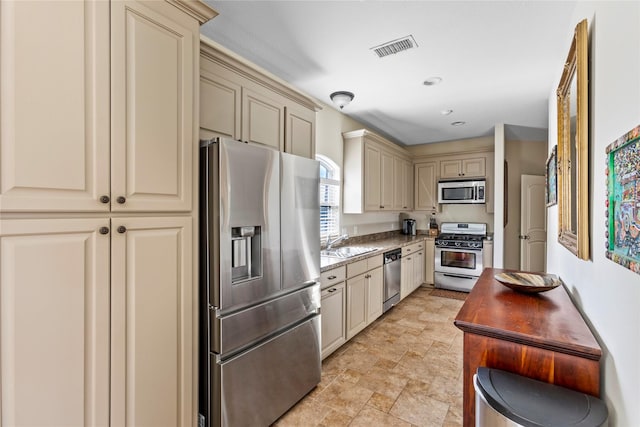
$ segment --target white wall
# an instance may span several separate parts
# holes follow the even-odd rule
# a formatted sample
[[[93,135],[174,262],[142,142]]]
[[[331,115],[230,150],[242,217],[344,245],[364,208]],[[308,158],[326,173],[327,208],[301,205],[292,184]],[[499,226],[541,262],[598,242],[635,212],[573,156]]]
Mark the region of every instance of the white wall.
[[[590,81],[589,85],[590,105],[590,213],[591,261],[581,261],[557,242],[558,214],[557,206],[547,209],[548,231],[547,267],[549,272],[559,274],[569,288],[576,303],[590,324],[603,349],[601,365],[603,370],[602,391],[610,412],[610,426],[640,427],[640,276],[607,259],[605,255],[605,150],[606,146],[640,123],[640,2],[604,2],[580,2],[576,8],[574,25],[584,18],[588,19],[590,43]],[[557,142],[555,86],[551,88],[549,103],[549,151]],[[568,51],[573,35],[573,28],[567,28],[566,39],[558,42],[566,45]],[[558,81],[561,73],[562,64],[558,64]]]

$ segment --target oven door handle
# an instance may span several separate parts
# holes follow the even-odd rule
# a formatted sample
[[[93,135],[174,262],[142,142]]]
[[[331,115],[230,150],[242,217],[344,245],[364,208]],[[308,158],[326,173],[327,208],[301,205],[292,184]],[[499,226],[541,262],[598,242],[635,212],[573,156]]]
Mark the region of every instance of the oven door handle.
[[[478,278],[477,276],[458,275],[457,274],[443,273],[444,276],[449,277],[459,278],[466,279],[474,280]]]

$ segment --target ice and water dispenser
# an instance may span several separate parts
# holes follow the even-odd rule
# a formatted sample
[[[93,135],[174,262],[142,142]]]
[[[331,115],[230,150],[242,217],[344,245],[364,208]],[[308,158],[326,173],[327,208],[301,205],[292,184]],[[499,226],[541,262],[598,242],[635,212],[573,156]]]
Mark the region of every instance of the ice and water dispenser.
[[[262,276],[261,253],[261,238],[260,234],[261,226],[242,226],[232,228],[231,242],[232,248],[232,283],[236,283]]]

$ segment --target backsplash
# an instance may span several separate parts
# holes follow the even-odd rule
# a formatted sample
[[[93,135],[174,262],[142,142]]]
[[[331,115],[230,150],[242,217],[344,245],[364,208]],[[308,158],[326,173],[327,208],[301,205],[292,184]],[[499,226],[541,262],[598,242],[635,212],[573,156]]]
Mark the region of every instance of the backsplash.
[[[410,218],[415,219],[417,230],[428,230],[431,213],[424,211],[414,211],[410,212],[372,212],[361,214],[341,214],[341,234],[349,234],[349,243],[353,244],[355,237],[363,237],[368,240],[373,235],[392,235],[401,233],[403,219]],[[486,223],[489,232],[493,231],[494,215],[486,212],[486,205],[447,204],[441,206],[441,212],[436,212],[436,221],[439,227],[442,222],[467,222]]]
[[[442,211],[436,213],[436,221],[439,227],[442,222],[461,222],[486,223],[488,231],[493,232],[493,227],[494,215],[486,212],[486,208],[484,204],[479,205],[450,204],[446,205],[441,205]],[[400,213],[398,223],[401,224],[402,220],[407,218],[411,218],[416,220],[417,229],[429,229],[429,221],[431,216],[431,212],[415,211],[413,212],[404,212]]]

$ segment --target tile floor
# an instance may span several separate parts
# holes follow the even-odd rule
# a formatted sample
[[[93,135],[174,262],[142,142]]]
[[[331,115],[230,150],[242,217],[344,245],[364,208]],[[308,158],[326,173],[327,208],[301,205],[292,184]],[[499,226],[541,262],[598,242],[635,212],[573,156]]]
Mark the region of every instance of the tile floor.
[[[462,332],[453,325],[453,321],[464,301],[430,295],[432,288],[421,287],[323,361],[321,383],[309,394],[275,423],[276,427],[301,426],[363,426],[368,427],[389,426],[462,426]]]

